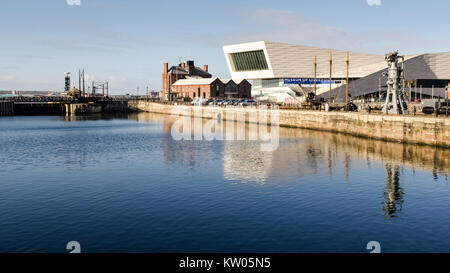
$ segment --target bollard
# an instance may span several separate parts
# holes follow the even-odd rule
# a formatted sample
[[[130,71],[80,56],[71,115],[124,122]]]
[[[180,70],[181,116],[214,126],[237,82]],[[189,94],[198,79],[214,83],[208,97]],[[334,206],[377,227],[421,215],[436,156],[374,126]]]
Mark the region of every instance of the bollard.
[[[440,97],[439,96],[437,104],[434,105],[436,105],[435,109],[436,113],[435,111],[435,115],[437,118],[439,114],[439,110],[441,105],[440,101]]]

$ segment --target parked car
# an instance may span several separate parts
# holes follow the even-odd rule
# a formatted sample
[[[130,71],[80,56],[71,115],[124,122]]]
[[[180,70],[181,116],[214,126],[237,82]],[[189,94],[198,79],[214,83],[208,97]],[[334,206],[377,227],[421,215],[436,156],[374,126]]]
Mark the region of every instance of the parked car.
[[[435,99],[424,99],[422,102],[422,112],[425,114],[433,114],[435,112],[436,108],[437,100]]]
[[[448,115],[450,112],[450,100],[446,100],[446,101],[441,102],[438,111],[439,114]]]
[[[241,106],[247,106],[256,104],[256,101],[248,99],[245,99],[238,104]]]
[[[195,97],[197,98],[194,98],[191,102],[192,105],[201,105],[206,104],[208,100],[206,99]]]
[[[227,105],[231,105],[229,104],[233,101],[229,100],[226,100],[221,104],[225,106]]]

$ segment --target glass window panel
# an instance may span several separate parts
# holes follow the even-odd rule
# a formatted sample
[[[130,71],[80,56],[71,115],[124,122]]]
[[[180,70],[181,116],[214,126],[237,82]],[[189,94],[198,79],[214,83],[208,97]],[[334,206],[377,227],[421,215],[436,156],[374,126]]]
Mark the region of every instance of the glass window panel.
[[[254,51],[234,53],[230,54],[233,64],[233,66],[237,72],[242,71],[249,71],[268,70],[268,67],[264,52],[263,50],[257,50],[259,51]]]

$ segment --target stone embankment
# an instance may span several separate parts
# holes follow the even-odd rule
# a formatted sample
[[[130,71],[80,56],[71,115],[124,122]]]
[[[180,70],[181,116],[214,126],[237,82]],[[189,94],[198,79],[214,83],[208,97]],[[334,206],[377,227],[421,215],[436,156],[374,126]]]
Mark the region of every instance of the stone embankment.
[[[450,147],[450,118],[430,116],[410,116],[388,115],[362,113],[336,112],[305,111],[299,110],[277,110],[279,114],[279,125],[285,127],[311,129],[349,134],[361,137],[390,141],[417,144],[432,145],[446,147]],[[144,101],[134,101],[129,103],[129,107],[142,111],[166,114],[171,114],[175,106],[171,104],[167,104]],[[223,113],[222,118],[224,119],[231,115],[244,112],[261,111],[257,109],[244,108],[240,107],[228,107],[222,109]],[[177,106],[187,108],[193,108],[193,106]],[[276,110],[268,110],[269,115]],[[206,109],[211,107],[203,107]],[[187,111],[193,113],[195,111]]]

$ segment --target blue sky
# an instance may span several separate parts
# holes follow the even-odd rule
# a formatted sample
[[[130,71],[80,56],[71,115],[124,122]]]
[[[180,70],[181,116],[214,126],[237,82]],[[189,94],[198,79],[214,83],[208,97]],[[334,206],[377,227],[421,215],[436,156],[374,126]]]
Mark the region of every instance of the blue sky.
[[[383,54],[397,48],[404,54],[449,51],[450,1],[440,0],[421,1],[415,0],[348,0],[344,1],[328,0],[303,1],[229,0],[156,1],[140,0],[81,0],[81,5],[68,5],[68,0],[2,0],[0,12],[0,90],[63,90],[64,71],[75,73],[80,68],[85,68],[89,80],[109,80],[112,94],[134,93],[139,85],[141,92],[148,87],[159,91],[161,87],[162,62],[169,62],[172,66],[182,60],[193,59],[199,67],[207,63],[214,76],[227,78],[229,75],[221,46],[234,43],[263,40]],[[368,5],[371,1],[377,4]]]

